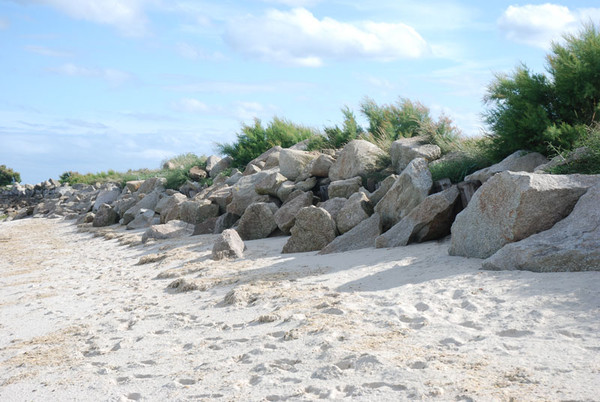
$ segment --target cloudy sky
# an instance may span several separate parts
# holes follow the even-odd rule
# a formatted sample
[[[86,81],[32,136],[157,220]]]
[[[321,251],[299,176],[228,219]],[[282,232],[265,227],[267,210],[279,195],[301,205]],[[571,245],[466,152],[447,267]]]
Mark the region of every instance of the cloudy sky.
[[[215,142],[232,142],[242,123],[257,117],[267,123],[274,115],[317,128],[341,122],[343,105],[355,110],[366,95],[380,104],[392,103],[403,97],[422,102],[436,115],[444,113],[452,118],[467,136],[481,133],[482,98],[495,73],[510,72],[521,61],[537,72],[543,72],[549,44],[566,32],[578,32],[582,22],[600,22],[600,6],[597,0],[516,3],[508,1],[453,0],[447,1],[269,0],[0,0],[0,162],[20,172],[24,183],[36,183],[70,170],[82,173],[159,166],[162,159],[186,152],[209,155],[215,152]]]

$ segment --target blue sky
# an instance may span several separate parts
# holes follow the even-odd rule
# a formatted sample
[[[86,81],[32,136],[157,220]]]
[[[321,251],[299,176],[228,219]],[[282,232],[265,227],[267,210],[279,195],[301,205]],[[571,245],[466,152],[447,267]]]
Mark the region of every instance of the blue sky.
[[[215,142],[232,142],[242,123],[257,117],[266,122],[276,115],[316,128],[339,123],[342,117],[340,110],[345,104],[356,111],[366,95],[380,104],[394,103],[401,97],[417,100],[429,107],[434,115],[447,114],[466,135],[477,135],[484,128],[479,115],[486,109],[481,100],[495,73],[510,73],[521,61],[537,72],[543,72],[549,44],[566,32],[578,32],[582,21],[600,23],[599,1],[514,2],[504,1],[455,1],[261,0],[254,1],[126,0],[0,0],[0,162],[21,173],[23,182],[36,183],[68,171],[91,172],[159,167],[161,160],[185,152],[209,155],[215,152]]]

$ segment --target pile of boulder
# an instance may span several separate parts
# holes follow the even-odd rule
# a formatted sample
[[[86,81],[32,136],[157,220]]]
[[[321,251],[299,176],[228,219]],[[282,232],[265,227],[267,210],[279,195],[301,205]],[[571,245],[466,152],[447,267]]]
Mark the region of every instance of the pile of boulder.
[[[395,247],[443,238],[452,234],[449,254],[486,259],[483,266],[487,269],[524,269],[543,271],[600,269],[600,217],[599,213],[600,175],[549,175],[540,170],[549,161],[538,153],[516,152],[498,164],[474,173],[457,185],[445,180],[433,182],[428,165],[441,157],[440,148],[417,138],[395,140],[390,151],[391,167],[378,172],[378,160],[389,156],[374,144],[361,140],[350,141],[343,149],[333,152],[310,152],[305,150],[302,143],[288,149],[274,147],[250,162],[243,172],[230,168],[231,158],[208,157],[206,169],[194,171],[194,177],[211,177],[214,183],[206,188],[189,181],[178,191],[165,189],[165,179],[157,178],[127,183],[123,189],[113,185],[72,187],[56,185],[12,188],[31,197],[43,188],[45,193],[35,206],[28,206],[8,214],[14,219],[30,216],[65,216],[98,227],[119,224],[129,229],[145,229],[142,240],[205,234],[220,234],[212,258],[235,258],[243,255],[244,242],[279,235],[289,237],[281,253],[318,251],[321,255],[370,247]]]

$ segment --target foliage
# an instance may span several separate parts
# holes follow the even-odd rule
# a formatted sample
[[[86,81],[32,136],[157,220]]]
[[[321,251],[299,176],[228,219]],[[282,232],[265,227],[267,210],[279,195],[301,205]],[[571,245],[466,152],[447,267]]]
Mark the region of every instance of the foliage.
[[[587,128],[585,134],[580,137],[576,143],[575,147],[583,147],[587,148],[587,152],[578,158],[566,164],[555,167],[550,169],[550,173],[557,174],[571,174],[575,173],[588,174],[600,174],[600,125],[597,123]],[[564,158],[568,159],[569,156],[567,152]]]
[[[336,125],[332,127],[324,127],[324,135],[315,136],[311,138],[308,149],[310,150],[323,149],[339,149],[349,142],[360,137],[364,133],[364,129],[358,125],[354,114],[346,105],[342,110],[344,117],[342,128]]]
[[[440,147],[442,154],[446,154],[449,152],[458,150],[460,147],[460,143],[462,136],[461,131],[455,126],[450,118],[442,114],[437,122],[432,120],[431,119],[420,124],[417,133],[425,138],[429,143],[437,145]]]
[[[587,24],[578,35],[565,35],[564,44],[554,43],[552,47],[552,53],[547,56],[549,77],[543,74],[533,74],[523,65],[517,68],[513,74],[508,76],[497,76],[494,82],[489,86],[485,101],[491,108],[483,115],[492,132],[492,151],[496,159],[500,159],[519,149],[542,152],[548,156],[554,148],[570,150],[584,133],[584,127],[600,120],[600,53],[600,34],[593,24]]]
[[[12,169],[7,167],[6,165],[0,165],[0,186],[3,186],[11,184],[15,182],[20,182],[21,180],[20,174]]]
[[[476,171],[491,165],[494,162],[489,152],[491,142],[489,137],[474,137],[470,138],[463,138],[455,142],[453,153],[448,155],[448,157],[437,162],[430,164],[429,168],[432,175],[432,179],[435,181],[445,178],[449,178],[454,183],[458,183],[464,180],[464,177]]]
[[[368,132],[373,139],[384,139],[393,141],[404,137],[406,138],[418,135],[421,125],[431,121],[429,113],[429,109],[418,102],[413,102],[405,98],[401,98],[396,104],[384,105],[377,105],[371,98],[365,98],[361,105],[361,113],[367,118],[369,123]]]
[[[241,133],[237,134],[237,138],[235,142],[230,144],[217,144],[219,152],[233,158],[233,166],[241,168],[254,159],[269,149],[278,145],[284,148],[287,148],[297,143],[315,136],[317,132],[310,128],[300,125],[295,124],[289,121],[275,117],[268,125],[267,127],[263,127],[259,119],[255,119],[253,125],[243,124]]]

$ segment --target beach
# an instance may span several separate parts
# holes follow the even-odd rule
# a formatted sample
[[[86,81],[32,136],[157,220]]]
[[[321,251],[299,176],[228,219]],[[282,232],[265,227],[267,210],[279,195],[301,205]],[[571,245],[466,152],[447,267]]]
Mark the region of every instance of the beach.
[[[366,249],[327,255],[308,253],[280,254],[287,236],[248,241],[242,259],[213,261],[210,257],[216,234],[139,243],[144,230],[126,230],[121,226],[80,229],[70,221],[58,219],[26,219],[0,223],[0,401],[41,400],[195,400],[262,401],[332,399],[383,401],[414,400],[505,401],[597,401],[600,389],[600,272],[540,273],[517,271],[481,271],[481,259],[448,256],[449,239],[387,249]]]

